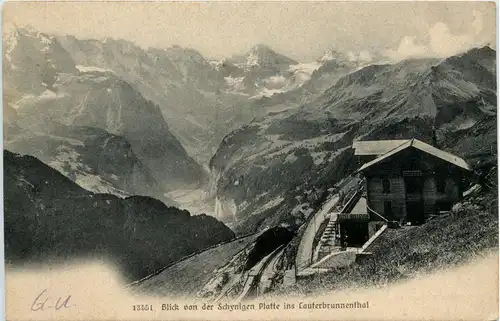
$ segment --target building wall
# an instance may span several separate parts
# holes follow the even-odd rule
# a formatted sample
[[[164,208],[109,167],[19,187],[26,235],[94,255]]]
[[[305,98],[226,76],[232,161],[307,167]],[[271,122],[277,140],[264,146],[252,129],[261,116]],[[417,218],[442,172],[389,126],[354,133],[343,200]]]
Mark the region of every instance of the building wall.
[[[383,188],[383,177],[369,177],[367,180],[367,186],[368,206],[388,219],[388,213],[385,213],[385,202],[390,202],[394,219],[399,220],[406,217],[405,185],[402,177],[390,177],[389,179],[390,193],[384,193]],[[381,220],[378,217],[369,212],[373,220]]]
[[[435,205],[437,197],[437,193],[436,182],[435,177],[426,177],[424,181],[423,192],[424,211],[424,215],[426,218],[435,213]]]
[[[399,220],[406,218],[406,205],[405,194],[406,194],[404,181],[403,177],[396,177],[391,179],[391,192],[393,193],[392,202],[392,210],[395,215],[396,219]]]
[[[436,213],[441,207],[449,207],[461,199],[461,189],[460,185],[463,174],[456,166],[431,155],[426,154],[415,149],[408,149],[403,151],[391,158],[367,169],[363,173],[367,181],[366,186],[368,206],[379,213],[387,217],[385,210],[385,202],[391,202],[391,209],[394,220],[405,220],[409,212],[406,207],[407,198],[417,202],[422,199],[423,211],[424,217],[428,217],[432,214]],[[423,181],[421,197],[418,193],[408,195],[405,186],[406,175],[422,175]],[[438,192],[438,185],[436,181],[438,177],[445,178],[445,184],[444,192]],[[383,178],[390,178],[390,193],[384,193],[383,191]],[[371,214],[371,220],[380,220],[377,216]]]
[[[460,179],[459,177],[455,177],[451,176],[453,177],[447,177],[445,181],[445,189],[443,193],[440,193],[436,192],[435,195],[435,203],[437,203],[445,201],[451,204],[453,204],[459,201],[461,197],[460,194]]]
[[[388,213],[385,213],[385,202],[391,202],[391,206],[394,220],[401,221],[406,218],[406,196],[404,176],[389,178],[390,182],[390,193],[383,193],[383,177],[368,177],[366,181],[366,188],[367,192],[368,206],[388,219]],[[424,209],[424,215],[426,218],[437,212],[437,203],[446,201],[452,204],[456,203],[460,198],[459,184],[456,178],[452,177],[448,177],[445,181],[445,193],[438,193],[437,190],[436,178],[432,176],[426,176],[424,180],[422,193]],[[379,220],[381,219],[369,212],[372,220]]]
[[[457,202],[460,198],[460,184],[459,179],[454,177],[450,177],[446,180],[445,195],[442,196],[445,197],[450,200],[454,202]]]

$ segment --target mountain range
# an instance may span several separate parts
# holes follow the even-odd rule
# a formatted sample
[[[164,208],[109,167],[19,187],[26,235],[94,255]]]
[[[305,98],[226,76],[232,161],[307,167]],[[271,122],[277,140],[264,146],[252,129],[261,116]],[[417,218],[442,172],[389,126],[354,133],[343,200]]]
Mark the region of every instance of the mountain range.
[[[358,68],[361,63],[330,51],[314,63],[302,64],[275,52],[266,45],[255,45],[249,52],[219,61],[206,59],[196,50],[174,46],[164,49],[151,48],[143,49],[128,41],[111,39],[97,40],[81,40],[71,36],[52,36],[27,27],[17,29],[6,37],[4,56],[5,87],[4,92],[6,121],[29,132],[34,126],[38,134],[42,131],[50,133],[54,124],[99,128],[113,135],[121,136],[129,142],[137,158],[159,183],[155,192],[147,194],[156,197],[166,191],[178,188],[194,188],[206,185],[208,164],[226,133],[275,110],[295,108],[309,96],[319,93],[341,75]],[[9,137],[13,132],[22,136],[23,131],[6,131],[6,140],[17,142],[9,146],[13,151],[26,152],[22,145],[24,137]],[[109,186],[121,190],[123,186],[101,177],[103,186]],[[53,163],[58,161],[51,151],[40,158]],[[94,191],[106,190],[94,184]],[[134,193],[137,189],[122,192]]]
[[[350,146],[355,139],[378,139],[418,138],[463,156],[496,147],[496,51],[488,47],[477,48],[443,59],[411,59],[391,63],[381,56],[344,53],[340,50],[330,50],[313,62],[298,62],[264,45],[256,45],[247,52],[220,60],[209,59],[194,49],[173,46],[166,48],[142,48],[129,41],[106,38],[101,40],[49,35],[27,28],[18,28],[5,39],[4,61],[5,143],[11,151],[33,155],[91,191],[112,193],[123,197],[136,194],[160,198],[164,203],[175,204],[164,195],[175,190],[201,189],[207,191],[205,206],[214,208],[212,214],[243,234],[279,225],[292,226],[300,225],[315,206],[328,194],[329,190],[357,168]]]
[[[316,97],[294,109],[275,113],[259,120],[255,120],[229,134],[225,137],[210,163],[212,175],[216,180],[212,187],[217,199],[217,216],[229,220],[236,221],[237,231],[244,233],[279,224],[294,225],[304,221],[308,214],[307,208],[312,207],[328,194],[328,190],[359,167],[350,147],[354,140],[417,138],[454,152],[467,159],[469,155],[496,149],[496,52],[487,46],[444,59],[419,59],[407,60],[394,64],[369,65],[339,78],[335,84]]]
[[[113,135],[123,137],[136,158],[144,165],[144,176],[154,176],[158,184],[156,189],[151,189],[151,196],[163,195],[165,191],[186,186],[200,186],[206,178],[205,170],[188,155],[178,140],[170,131],[157,104],[145,98],[128,83],[109,71],[77,68],[72,58],[55,37],[29,30],[20,29],[7,39],[5,55],[8,62],[4,65],[5,83],[5,91],[4,100],[7,114],[4,121],[22,130],[6,131],[6,142],[16,142],[9,145],[15,151],[22,152],[21,142],[27,140],[22,135],[29,135],[30,131],[42,132],[48,135],[71,139],[71,130],[61,130],[61,125],[73,127],[90,127],[104,130],[108,134],[98,135],[90,135],[86,138],[102,140],[105,135]],[[53,153],[45,153],[44,160],[57,162],[58,158],[48,159]],[[82,167],[94,168],[91,164],[84,163]],[[121,188],[108,180],[109,185]],[[136,192],[132,186],[127,192]],[[86,143],[96,145],[104,142]],[[125,173],[113,173],[117,175],[128,175]],[[52,134],[57,130],[57,135]]]

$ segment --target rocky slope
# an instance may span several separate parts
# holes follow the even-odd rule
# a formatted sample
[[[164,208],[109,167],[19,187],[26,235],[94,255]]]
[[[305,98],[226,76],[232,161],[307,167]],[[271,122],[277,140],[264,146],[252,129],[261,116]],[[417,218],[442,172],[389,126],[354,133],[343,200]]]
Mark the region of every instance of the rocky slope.
[[[148,100],[154,101],[159,107],[171,130],[191,156],[204,165],[208,164],[223,137],[230,131],[256,118],[263,117],[269,113],[298,106],[306,101],[309,96],[319,94],[341,76],[368,62],[352,54],[348,55],[330,51],[314,62],[300,63],[281,54],[264,45],[255,45],[248,52],[218,61],[207,59],[194,49],[178,47],[143,49],[126,40],[104,39],[81,40],[69,35],[53,37],[27,28],[19,28],[7,37],[4,68],[7,75],[7,96],[21,97],[26,93],[38,95],[54,85],[60,73],[97,72],[108,73],[130,84],[132,88]],[[34,79],[33,84],[25,83],[24,79]]]
[[[198,186],[204,183],[205,173],[201,166],[192,159],[169,129],[157,104],[146,99],[129,84],[111,71],[103,69],[76,68],[71,56],[60,44],[56,38],[26,29],[18,29],[7,41],[5,56],[8,62],[4,65],[6,90],[4,101],[10,111],[16,110],[16,124],[22,128],[49,128],[49,133],[54,123],[60,123],[67,126],[80,126],[93,127],[105,130],[111,134],[121,136],[129,142],[135,155],[150,171],[161,185],[161,189],[166,190],[183,186]],[[33,61],[48,61],[43,70],[31,70]],[[51,73],[51,81],[35,76],[40,73]]]
[[[126,40],[81,40],[71,36],[63,36],[58,39],[74,60],[80,70],[109,70],[129,83],[146,98],[159,104],[162,113],[173,132],[179,139],[190,155],[203,164],[207,164],[223,137],[230,131],[254,119],[274,110],[271,105],[261,103],[269,97],[297,90],[311,79],[311,75],[315,72],[314,80],[308,85],[307,92],[318,92],[333,84],[330,75],[338,69],[352,70],[354,63],[345,59],[341,62],[333,63],[338,57],[330,57],[306,64],[300,63],[278,53],[264,45],[256,45],[246,53],[218,61],[207,59],[195,50],[176,46],[163,49],[155,48],[143,49]],[[296,98],[304,94],[301,90],[290,95]]]
[[[206,164],[224,135],[233,127],[250,121],[254,116],[254,108],[239,108],[256,89],[256,83],[260,83],[262,77],[269,77],[262,71],[254,71],[251,79],[247,77],[245,81],[252,88],[249,90],[240,90],[234,80],[246,72],[243,66],[229,65],[208,60],[195,50],[174,46],[164,49],[150,48],[145,50],[128,41],[108,39],[103,41],[93,40],[80,40],[70,36],[58,37],[58,39],[71,55],[80,69],[101,69],[110,70],[129,83],[146,98],[159,104],[162,113],[175,134],[189,153],[199,161]]]
[[[344,53],[334,50],[327,50],[320,58],[313,62],[307,63],[300,63],[289,66],[287,80],[284,86],[271,91],[272,95],[261,95],[253,96],[246,105],[252,107],[256,112],[255,120],[262,120],[270,115],[286,111],[292,111],[305,104],[313,101],[321,96],[325,90],[329,88],[335,84],[337,80],[346,75],[369,65],[386,61],[384,57],[378,56],[362,59],[360,54],[357,55],[351,52]]]
[[[472,49],[466,53],[442,60],[432,59],[409,60],[394,64],[371,65],[343,76],[320,96],[294,110],[280,112],[242,127],[226,136],[210,163],[213,182],[212,191],[217,199],[219,216],[236,223],[238,232],[247,232],[282,223],[295,224],[306,218],[300,208],[313,205],[323,199],[329,188],[358,167],[349,148],[354,139],[391,139],[415,137],[432,143],[436,132],[438,146],[454,151],[462,140],[453,142],[453,137],[467,136],[469,146],[482,140],[488,145],[484,149],[496,149],[495,129],[496,115],[496,52],[488,47]],[[467,158],[471,150],[462,147],[459,154]]]
[[[233,238],[235,234],[222,223],[212,217],[204,215],[191,216],[189,212],[166,206],[161,202],[149,197],[133,196],[123,199],[110,194],[95,194],[82,188],[60,173],[31,156],[22,156],[4,150],[4,197],[5,257],[7,264],[46,263],[61,263],[76,258],[103,258],[117,264],[127,279],[135,280],[145,276],[166,265],[194,252]]]
[[[123,197],[129,195],[142,195],[155,197],[168,204],[176,204],[162,194],[162,188],[149,169],[136,156],[129,142],[122,137],[110,134],[103,130],[92,127],[80,127],[70,126],[54,123],[50,127],[36,128],[21,128],[14,122],[4,123],[4,147],[14,152],[34,156],[60,172],[82,187],[93,192],[114,194]]]

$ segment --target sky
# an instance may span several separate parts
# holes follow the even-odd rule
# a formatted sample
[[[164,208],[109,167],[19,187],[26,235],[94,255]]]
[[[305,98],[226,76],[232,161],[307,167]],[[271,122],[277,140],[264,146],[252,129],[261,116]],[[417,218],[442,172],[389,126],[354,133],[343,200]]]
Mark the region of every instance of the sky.
[[[130,40],[142,47],[167,47],[173,45],[194,48],[205,56],[218,59],[247,51],[255,44],[264,44],[285,55],[303,62],[316,60],[327,50],[332,49],[369,60],[380,54],[398,60],[413,57],[443,57],[462,52],[473,47],[487,45],[496,47],[496,10],[494,2],[315,2],[309,1],[291,2],[100,2],[13,2],[4,4],[3,25],[6,32],[14,24],[20,26],[29,25],[38,30],[52,34],[70,34],[82,39],[93,38],[102,39],[106,37]]]

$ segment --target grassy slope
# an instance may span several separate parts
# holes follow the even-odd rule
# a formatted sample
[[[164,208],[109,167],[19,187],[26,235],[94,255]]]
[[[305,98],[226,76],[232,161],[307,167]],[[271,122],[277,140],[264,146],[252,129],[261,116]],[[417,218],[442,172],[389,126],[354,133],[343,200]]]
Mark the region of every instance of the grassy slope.
[[[228,263],[234,256],[257,238],[259,233],[230,242],[213,248],[176,263],[159,274],[142,282],[132,289],[134,292],[177,297],[192,297],[210,280],[213,275],[214,271]]]
[[[466,199],[448,215],[436,218],[421,226],[415,227],[408,227],[397,230],[389,230],[370,251],[374,254],[365,260],[350,267],[335,270],[317,277],[311,281],[298,284],[292,291],[304,294],[311,293],[325,292],[350,287],[382,285],[391,282],[411,278],[419,274],[424,274],[430,271],[464,263],[490,250],[498,248],[498,207],[497,190],[477,194]]]

